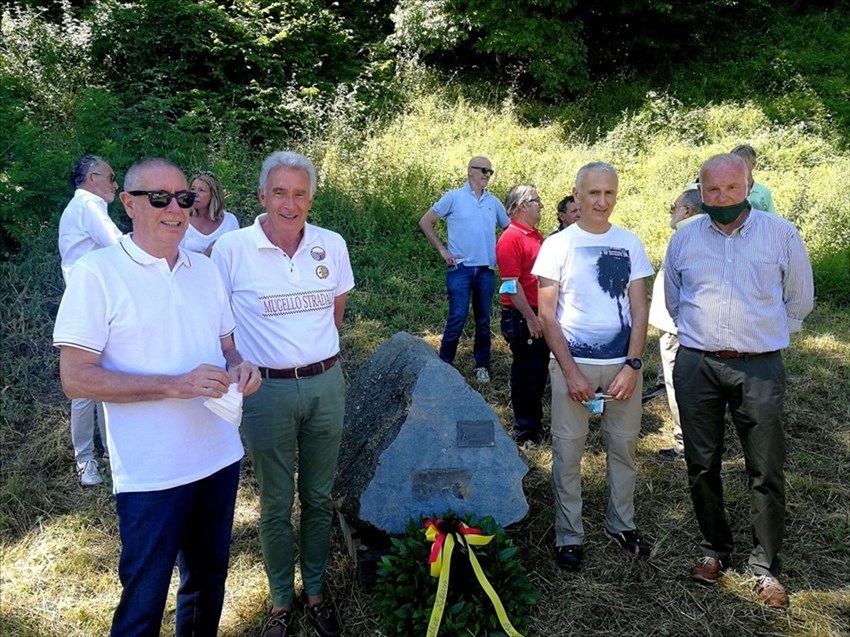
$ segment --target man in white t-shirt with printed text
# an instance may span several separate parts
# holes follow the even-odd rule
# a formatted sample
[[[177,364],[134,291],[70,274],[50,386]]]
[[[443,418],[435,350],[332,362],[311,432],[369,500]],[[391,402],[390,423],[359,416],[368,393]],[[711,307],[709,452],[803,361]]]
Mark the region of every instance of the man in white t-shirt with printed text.
[[[539,280],[538,306],[545,337],[553,356],[550,365],[552,404],[553,491],[555,502],[555,563],[564,570],[577,571],[582,567],[584,534],[582,519],[581,464],[591,408],[602,408],[601,425],[606,451],[608,491],[605,531],[628,557],[648,557],[653,545],[635,529],[633,500],[636,476],[636,446],[640,428],[642,383],[641,360],[646,338],[648,310],[646,278],[653,273],[643,245],[635,235],[608,222],[617,200],[618,176],[613,165],[597,162],[582,166],[576,177],[574,195],[582,214],[576,223],[544,241],[532,272]]]

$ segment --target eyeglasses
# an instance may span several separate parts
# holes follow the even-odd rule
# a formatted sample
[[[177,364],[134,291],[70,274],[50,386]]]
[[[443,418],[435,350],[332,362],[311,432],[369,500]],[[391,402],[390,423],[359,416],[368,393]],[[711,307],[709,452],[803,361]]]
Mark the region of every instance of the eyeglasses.
[[[470,166],[470,168],[479,170],[486,176],[491,176],[493,175],[495,171],[493,169],[485,167],[477,166]]]
[[[687,208],[687,206],[680,204],[672,203],[669,209],[670,214],[673,214],[678,208],[682,207]]]
[[[172,199],[176,199],[178,206],[185,209],[189,208],[193,205],[195,198],[195,193],[183,190],[175,193],[171,193],[161,190],[134,190],[127,193],[133,196],[147,196],[151,206],[157,208],[164,208],[168,206]]]
[[[537,198],[532,198],[527,200],[528,203],[541,203],[541,201],[539,197],[535,197]]]
[[[108,176],[110,183],[114,183],[116,182],[116,178],[114,173],[113,173]],[[92,174],[100,176],[104,176],[102,173],[92,172]]]

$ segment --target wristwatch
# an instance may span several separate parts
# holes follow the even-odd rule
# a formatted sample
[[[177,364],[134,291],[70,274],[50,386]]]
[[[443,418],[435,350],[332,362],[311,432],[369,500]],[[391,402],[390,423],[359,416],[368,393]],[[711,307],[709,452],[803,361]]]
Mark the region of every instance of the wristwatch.
[[[630,359],[626,359],[625,364],[633,369],[637,370],[641,369],[643,364],[641,358],[634,358]]]

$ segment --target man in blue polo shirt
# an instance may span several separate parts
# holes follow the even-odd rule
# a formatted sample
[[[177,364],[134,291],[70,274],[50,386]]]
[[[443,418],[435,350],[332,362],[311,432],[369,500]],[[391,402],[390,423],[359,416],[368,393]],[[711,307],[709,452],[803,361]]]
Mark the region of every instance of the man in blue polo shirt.
[[[451,364],[455,357],[459,340],[467,317],[471,299],[475,324],[474,354],[476,379],[482,383],[488,383],[491,352],[490,314],[495,288],[496,245],[495,228],[497,223],[504,229],[510,221],[501,202],[493,195],[485,191],[494,172],[490,160],[481,156],[470,159],[467,169],[468,180],[462,187],[448,192],[423,215],[419,222],[422,231],[439,252],[447,267],[446,284],[449,302],[449,312],[439,352],[440,359]],[[448,235],[448,246],[444,245],[435,232],[435,223],[441,218],[446,219]]]

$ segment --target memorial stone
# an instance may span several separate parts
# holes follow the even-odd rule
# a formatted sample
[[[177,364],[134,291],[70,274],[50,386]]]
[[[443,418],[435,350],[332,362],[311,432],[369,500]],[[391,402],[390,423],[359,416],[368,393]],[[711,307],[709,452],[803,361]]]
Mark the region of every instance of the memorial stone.
[[[529,512],[521,481],[529,470],[495,413],[478,392],[470,388],[457,370],[440,360],[432,348],[420,339],[401,331],[379,346],[351,384],[346,401],[346,416],[334,491],[335,502],[346,523],[362,533],[404,534],[408,520],[452,510],[458,514],[490,515],[503,527],[520,520]]]

